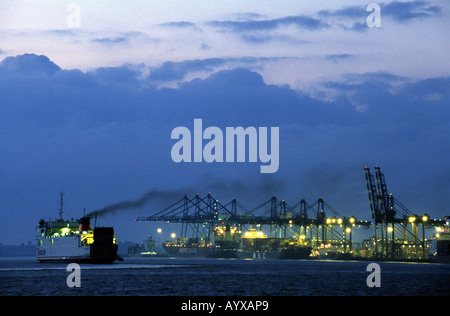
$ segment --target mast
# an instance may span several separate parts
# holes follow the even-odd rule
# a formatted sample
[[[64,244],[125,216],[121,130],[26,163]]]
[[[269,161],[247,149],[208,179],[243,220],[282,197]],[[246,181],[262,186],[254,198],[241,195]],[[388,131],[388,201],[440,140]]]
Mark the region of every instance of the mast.
[[[60,196],[60,209],[59,211],[60,221],[63,221],[63,203],[64,193],[65,192],[61,191]]]

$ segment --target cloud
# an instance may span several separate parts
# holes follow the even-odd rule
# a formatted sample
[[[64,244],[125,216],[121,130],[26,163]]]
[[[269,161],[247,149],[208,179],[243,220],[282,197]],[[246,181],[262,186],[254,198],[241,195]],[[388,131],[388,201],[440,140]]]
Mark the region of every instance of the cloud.
[[[425,18],[437,16],[441,13],[442,9],[440,6],[435,5],[431,5],[429,1],[409,1],[405,2],[393,1],[392,2],[380,4],[381,12],[382,17],[388,16],[392,18],[397,22],[404,22],[420,18]],[[337,17],[349,19],[361,19],[360,23],[365,20],[365,19],[369,13],[366,9],[366,5],[361,6],[348,6],[338,10],[322,10],[318,12],[318,15],[322,17],[331,18]],[[359,22],[355,22],[354,26],[355,30],[358,30],[355,26]]]
[[[161,65],[150,67],[150,73],[147,78],[153,82],[166,82],[179,80],[180,81],[186,78],[187,74],[194,75],[200,73],[205,73],[210,74],[222,68],[234,68],[245,67],[250,68],[262,63],[269,61],[285,60],[290,58],[278,57],[255,57],[248,56],[244,57],[213,58],[198,59],[179,61],[175,62],[173,61],[168,61],[161,64]]]
[[[331,54],[324,57],[328,60],[330,60],[336,62],[340,61],[341,60],[348,60],[355,59],[356,57],[355,55],[351,54]]]
[[[138,67],[127,66],[98,68],[86,73],[76,70],[63,70],[47,57],[29,54],[12,57],[7,57],[0,64],[2,75],[2,95],[16,101],[3,107],[14,109],[13,104],[22,104],[21,100],[29,99],[28,92],[39,96],[33,104],[33,108],[40,105],[43,112],[58,108],[57,113],[68,113],[60,119],[70,119],[73,112],[81,111],[102,121],[142,118],[143,113],[150,118],[155,118],[154,106],[174,109],[174,122],[186,113],[201,115],[205,113],[224,123],[230,119],[245,122],[260,123],[268,118],[281,124],[294,123],[314,126],[322,123],[344,125],[356,125],[366,122],[370,118],[355,111],[353,101],[358,100],[366,104],[372,113],[376,109],[388,117],[409,115],[407,108],[417,104],[416,112],[421,112],[426,117],[435,112],[426,112],[426,106],[417,103],[425,100],[434,106],[442,106],[449,95],[446,89],[449,84],[448,78],[437,78],[414,82],[407,78],[384,72],[345,75],[342,81],[330,81],[321,83],[326,88],[335,90],[338,94],[334,102],[329,103],[321,101],[287,87],[266,84],[262,76],[256,72],[242,68],[255,62],[255,58],[226,59],[216,58],[163,63],[160,67],[150,68],[150,75],[144,76]],[[150,83],[158,81],[181,80],[187,75],[200,71],[206,71],[212,73],[206,79],[195,79],[181,84],[175,89],[158,89]],[[324,56],[329,60],[348,60],[356,57],[351,54],[336,54]],[[214,70],[238,64],[242,67],[226,70]],[[42,74],[39,80],[34,77],[27,79],[28,74]],[[115,107],[113,113],[107,110]],[[393,122],[384,120],[386,124]]]
[[[41,55],[29,54],[25,54],[14,57],[6,57],[0,64],[0,70],[5,73],[18,73],[27,74],[39,72],[40,73],[44,73],[48,75],[52,75],[56,72],[61,70],[61,68],[52,62],[50,61],[48,57]]]
[[[367,16],[367,12],[365,6],[348,6],[342,9],[332,11],[330,10],[322,10],[317,13],[319,16],[326,17],[335,17],[356,18],[360,18],[364,16]]]
[[[366,19],[370,13],[366,10],[367,5],[352,5],[336,10],[322,10],[310,15],[299,15],[287,16],[273,19],[269,19],[265,16],[256,14],[243,14],[238,16],[234,19],[209,21],[206,25],[220,30],[239,34],[240,38],[247,43],[255,45],[269,43],[267,42],[279,41],[290,44],[299,44],[307,42],[291,35],[279,33],[284,28],[294,26],[300,30],[315,31],[319,31],[334,28],[351,31],[364,32],[370,29],[367,25]],[[424,18],[439,16],[443,9],[437,5],[431,5],[429,1],[414,1],[402,2],[394,1],[387,3],[381,3],[381,16],[389,18],[396,22],[400,23],[407,22]]]
[[[91,42],[95,43],[106,44],[118,44],[123,43],[127,41],[127,38],[125,37],[105,37],[103,38],[95,38],[91,39]]]
[[[143,32],[135,31],[130,31],[126,32],[119,32],[110,36],[103,37],[99,37],[97,33],[91,33],[87,34],[91,43],[102,44],[109,46],[109,45],[124,44],[128,44],[134,41],[138,41],[142,43],[158,43],[162,40],[159,38],[151,37],[147,34]]]
[[[179,62],[170,62],[172,61],[164,62],[160,67],[151,67],[148,79],[152,81],[165,81],[180,80],[184,78],[187,74],[191,72],[202,71],[206,70],[211,71],[213,68],[224,64],[226,61],[225,59],[217,58],[201,59],[194,60],[190,60]]]
[[[416,1],[404,2],[394,1],[389,3],[382,6],[382,14],[392,17],[395,21],[400,22],[406,22],[414,19],[427,18],[437,16],[441,13],[442,9],[440,6],[435,5],[431,5],[429,1]]]
[[[208,25],[218,28],[228,30],[234,32],[263,31],[267,31],[274,30],[283,26],[289,26],[293,25],[301,29],[310,30],[314,30],[326,28],[330,27],[330,25],[320,20],[315,18],[302,15],[297,16],[289,16],[277,19],[255,20],[238,21],[234,20],[222,21],[212,21],[208,22]]]
[[[267,16],[259,13],[253,12],[245,12],[241,13],[237,13],[232,16],[237,20],[244,20],[242,21],[249,20],[254,20],[258,19],[262,20],[263,19],[267,19]]]
[[[196,24],[192,22],[184,21],[180,21],[178,22],[168,22],[159,24],[159,26],[166,27],[183,28],[195,28],[196,26]]]
[[[305,44],[310,42],[303,40],[299,39],[294,36],[279,34],[274,35],[268,34],[245,34],[245,33],[241,35],[241,39],[247,43],[252,44],[264,44],[268,42],[274,42],[284,43],[292,45]]]

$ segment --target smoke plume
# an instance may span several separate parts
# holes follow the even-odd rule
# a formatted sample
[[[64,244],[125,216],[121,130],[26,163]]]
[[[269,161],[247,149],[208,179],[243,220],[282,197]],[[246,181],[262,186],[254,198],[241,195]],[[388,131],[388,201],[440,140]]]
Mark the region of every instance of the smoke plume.
[[[164,208],[186,196],[190,198],[198,192],[208,193],[209,191],[216,198],[222,199],[226,202],[230,201],[234,198],[240,200],[246,196],[245,203],[250,202],[250,206],[254,203],[260,203],[283,191],[286,186],[285,181],[276,179],[267,179],[263,181],[220,181],[220,179],[211,179],[214,177],[208,176],[195,187],[186,187],[175,190],[151,190],[146,193],[137,199],[133,200],[128,200],[109,205],[100,209],[90,212],[86,216],[92,218],[96,216],[105,216],[114,215],[118,212],[140,209],[145,207],[150,204],[154,207],[159,208]],[[254,198],[249,200],[249,196]],[[207,194],[201,194],[202,197]]]
[[[187,193],[184,191],[175,191],[166,190],[162,191],[156,190],[149,191],[139,198],[135,200],[129,200],[116,203],[91,212],[86,215],[86,216],[91,218],[96,216],[109,215],[113,215],[119,211],[132,210],[142,208],[148,204],[153,201],[157,204],[166,203],[170,203],[175,200],[182,198]]]

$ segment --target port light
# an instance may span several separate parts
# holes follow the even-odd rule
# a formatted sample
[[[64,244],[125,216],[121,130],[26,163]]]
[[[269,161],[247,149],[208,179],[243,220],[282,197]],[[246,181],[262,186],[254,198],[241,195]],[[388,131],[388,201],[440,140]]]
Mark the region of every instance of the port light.
[[[94,238],[93,231],[88,231],[90,232],[83,233],[81,237],[82,244],[85,245],[89,245],[93,243],[94,242]]]
[[[63,227],[65,228],[61,228],[61,232],[63,236],[70,233],[71,231],[71,229],[67,227]]]
[[[411,216],[410,218],[409,216],[409,221],[410,223],[414,223],[416,219],[416,217],[415,216]]]
[[[267,238],[267,236],[261,231],[257,231],[253,229],[251,229],[245,232],[243,237],[246,238]]]

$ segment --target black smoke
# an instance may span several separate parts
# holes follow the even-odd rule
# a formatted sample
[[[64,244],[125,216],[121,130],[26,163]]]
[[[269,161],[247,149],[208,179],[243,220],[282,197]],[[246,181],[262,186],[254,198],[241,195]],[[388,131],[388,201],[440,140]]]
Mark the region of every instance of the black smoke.
[[[210,175],[195,187],[187,187],[171,190],[150,190],[137,199],[118,202],[88,213],[86,216],[92,218],[98,216],[106,216],[115,215],[119,212],[129,211],[141,209],[150,205],[155,208],[155,213],[168,206],[185,197],[192,198],[198,193],[203,198],[209,193],[215,198],[217,198],[225,204],[235,198],[242,203],[243,202],[247,207],[251,208],[271,198],[272,196],[281,194],[287,186],[286,181],[272,177],[255,181],[247,181],[234,180],[226,181],[215,178]]]
[[[142,208],[146,206],[152,201],[155,205],[161,206],[168,205],[179,199],[183,198],[186,194],[186,190],[150,190],[143,195],[137,199],[133,200],[128,200],[115,203],[89,213],[85,216],[92,218],[96,216],[113,215],[120,211],[134,210]]]

